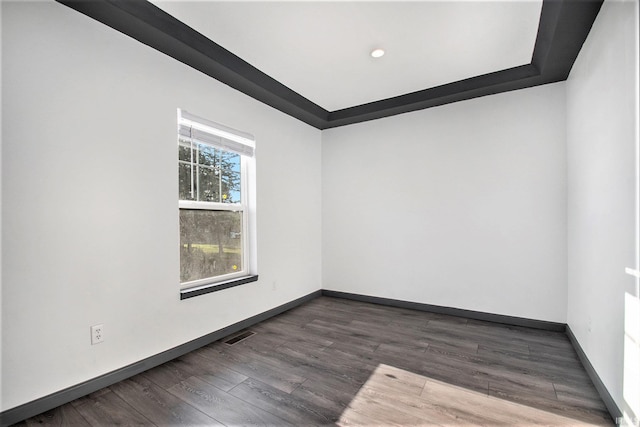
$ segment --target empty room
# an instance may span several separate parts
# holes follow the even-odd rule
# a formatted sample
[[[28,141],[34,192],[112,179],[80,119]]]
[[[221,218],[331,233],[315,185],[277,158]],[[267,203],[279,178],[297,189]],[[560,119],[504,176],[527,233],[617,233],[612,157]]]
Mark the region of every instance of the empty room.
[[[640,425],[640,276],[638,50],[639,5],[637,0],[310,1],[1,0],[1,280],[0,423],[4,425],[223,425],[502,426]]]

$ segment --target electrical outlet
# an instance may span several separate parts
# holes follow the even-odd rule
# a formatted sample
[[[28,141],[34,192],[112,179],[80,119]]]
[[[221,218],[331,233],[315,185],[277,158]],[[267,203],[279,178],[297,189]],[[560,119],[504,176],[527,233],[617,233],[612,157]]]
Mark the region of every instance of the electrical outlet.
[[[101,324],[97,325],[91,326],[91,344],[94,345],[100,343],[104,341],[104,329],[103,324]]]

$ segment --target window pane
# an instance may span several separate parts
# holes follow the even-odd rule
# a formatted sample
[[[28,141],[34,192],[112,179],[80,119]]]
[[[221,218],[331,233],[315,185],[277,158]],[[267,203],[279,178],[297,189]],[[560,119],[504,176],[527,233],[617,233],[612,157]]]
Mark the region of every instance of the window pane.
[[[240,166],[241,156],[235,153],[223,151],[221,151],[221,168],[225,170],[236,172],[240,173]]]
[[[193,200],[193,196],[191,190],[191,180],[192,166],[187,163],[179,163],[179,200]]]
[[[190,162],[191,162],[191,146],[189,142],[181,139],[180,141],[179,139],[179,160]]]
[[[218,162],[217,157],[219,157],[219,150],[218,150],[211,146],[200,144],[198,144],[198,161],[200,165],[215,166]]]
[[[180,253],[181,283],[242,271],[242,212],[180,209]]]
[[[215,202],[220,202],[220,182],[219,171],[213,168],[200,166],[198,169],[198,201]]]
[[[231,172],[224,170],[221,177],[222,198],[222,202],[229,203],[241,203],[241,175],[235,172]]]

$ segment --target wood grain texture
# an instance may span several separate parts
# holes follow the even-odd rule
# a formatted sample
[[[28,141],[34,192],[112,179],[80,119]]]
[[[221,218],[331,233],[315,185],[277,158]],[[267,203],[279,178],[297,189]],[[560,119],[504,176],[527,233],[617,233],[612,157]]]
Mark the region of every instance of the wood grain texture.
[[[313,401],[306,400],[296,395],[283,392],[277,389],[253,379],[249,379],[236,387],[229,393],[244,401],[274,414],[294,425],[325,425],[330,424],[336,421],[335,417],[336,413],[321,406],[316,405]]]
[[[21,426],[33,426],[37,425],[42,426],[76,426],[80,427],[85,426],[91,426],[80,413],[76,411],[73,405],[69,404],[65,404],[53,410],[44,413],[20,423]]]
[[[232,395],[223,391],[212,385],[196,377],[192,377],[170,388],[168,391],[189,404],[225,425],[242,426],[265,425],[288,425],[290,424],[274,415],[255,406],[248,404]]]
[[[75,409],[92,425],[135,425],[142,426],[151,424],[151,421],[145,417],[130,405],[109,389],[97,392],[82,398],[74,405]]]
[[[342,299],[321,297],[250,328],[256,334],[232,346],[218,341],[129,379],[25,421],[19,424],[112,426],[117,425],[259,425],[418,426],[519,425],[536,426],[614,425],[566,336],[562,333],[531,329]]]
[[[197,426],[204,425],[213,426],[222,424],[160,387],[151,382],[142,375],[134,377],[111,386],[112,391],[154,424],[159,425],[188,425]]]

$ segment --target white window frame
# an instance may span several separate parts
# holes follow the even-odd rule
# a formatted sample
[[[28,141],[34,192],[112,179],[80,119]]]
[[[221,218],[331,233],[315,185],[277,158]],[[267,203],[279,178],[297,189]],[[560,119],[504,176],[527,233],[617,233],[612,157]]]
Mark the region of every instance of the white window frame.
[[[197,143],[211,146],[219,150],[240,154],[240,203],[229,203],[187,200],[178,200],[178,209],[242,212],[242,234],[241,269],[232,273],[209,277],[180,283],[180,290],[195,290],[248,277],[255,274],[255,261],[252,256],[254,252],[252,246],[253,236],[252,224],[256,223],[251,217],[255,211],[250,205],[253,193],[249,183],[253,181],[255,140],[252,135],[245,133],[193,115],[183,110],[178,109],[178,148],[180,144],[180,126],[189,126],[198,131],[207,134],[221,138],[221,143],[206,141],[197,138],[181,137],[191,139],[192,144]],[[178,159],[178,165],[182,162]]]

